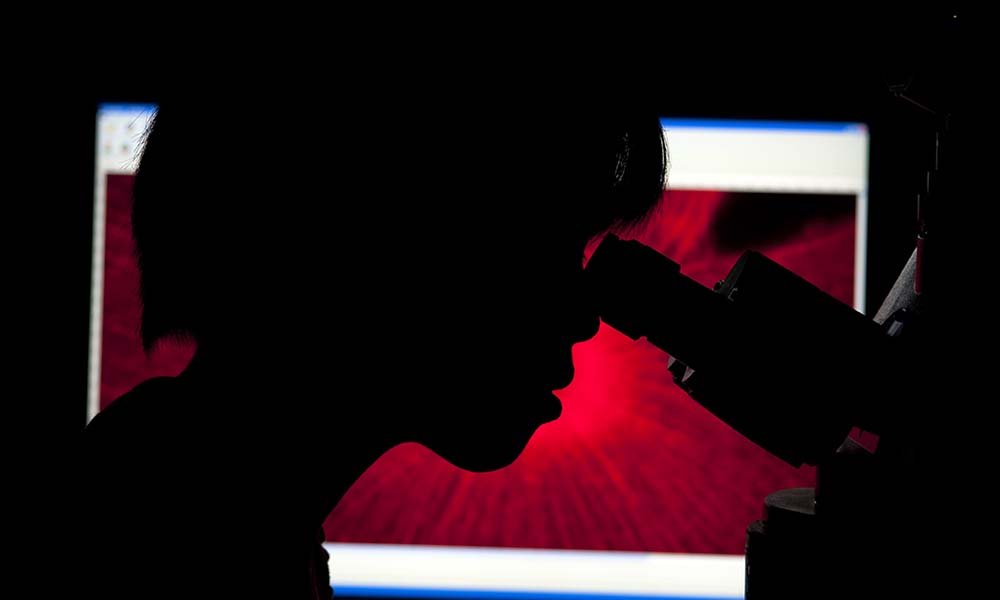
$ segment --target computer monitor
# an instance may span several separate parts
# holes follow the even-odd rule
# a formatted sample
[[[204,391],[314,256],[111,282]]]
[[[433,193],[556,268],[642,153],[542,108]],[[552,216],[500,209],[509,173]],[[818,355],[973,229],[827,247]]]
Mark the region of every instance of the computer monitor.
[[[539,598],[741,598],[744,578],[744,528],[759,515],[764,496],[779,489],[814,484],[813,469],[793,469],[741,437],[673,386],[663,353],[603,325],[595,338],[574,348],[576,380],[559,394],[565,407],[561,419],[542,427],[513,466],[489,474],[462,472],[419,445],[407,444],[388,452],[351,488],[325,523],[334,589],[340,596]],[[636,238],[670,256],[690,276],[709,286],[723,277],[744,249],[756,248],[858,310],[864,310],[868,134],[863,124],[663,119],[671,166],[663,201]],[[147,377],[180,373],[193,353],[191,345],[169,341],[145,357],[138,335],[138,274],[133,254],[129,216],[132,178],[144,132],[155,106],[107,104],[98,111],[89,416]],[[204,140],[192,140],[192,153],[225,147],[208,130]],[[153,522],[149,542],[157,539]]]

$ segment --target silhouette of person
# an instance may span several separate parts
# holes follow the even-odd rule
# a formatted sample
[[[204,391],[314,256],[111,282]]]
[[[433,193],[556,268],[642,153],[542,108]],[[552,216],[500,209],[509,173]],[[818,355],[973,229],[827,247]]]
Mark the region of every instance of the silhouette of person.
[[[82,597],[330,597],[327,557],[321,546],[321,523],[352,483],[383,453],[402,442],[419,442],[460,468],[487,472],[513,462],[539,426],[560,416],[561,406],[553,393],[572,380],[571,346],[594,335],[599,319],[588,306],[581,275],[584,248],[597,234],[640,222],[660,198],[667,155],[655,112],[588,100],[588,89],[494,73],[441,91],[433,73],[422,72],[392,88],[409,91],[392,95],[362,86],[242,86],[163,98],[147,138],[135,182],[133,226],[141,277],[142,338],[148,351],[170,335],[191,338],[198,347],[189,367],[178,377],[149,379],[118,399],[86,427],[82,447]]]

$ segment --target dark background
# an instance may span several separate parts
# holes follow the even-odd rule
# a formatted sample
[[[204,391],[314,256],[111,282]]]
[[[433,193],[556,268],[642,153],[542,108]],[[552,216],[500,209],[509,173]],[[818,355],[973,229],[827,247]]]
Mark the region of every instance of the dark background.
[[[755,41],[732,37],[710,49],[680,51],[672,55],[670,43],[658,51],[664,56],[662,81],[650,86],[663,116],[798,120],[860,121],[869,124],[871,136],[868,279],[868,311],[873,315],[913,247],[916,207],[915,196],[931,158],[933,134],[930,120],[913,106],[893,96],[888,89],[891,83],[912,81],[912,95],[932,105],[941,94],[944,60],[929,43],[928,22],[919,29],[894,29],[881,36],[870,29],[845,30],[833,25],[778,26],[761,30]],[[60,309],[46,325],[55,327],[60,339],[59,382],[65,391],[52,397],[51,407],[82,427],[85,416],[87,329],[89,325],[89,298],[96,106],[103,101],[128,102],[155,102],[171,78],[158,79],[156,69],[85,84],[84,90],[70,86],[25,109],[40,125],[37,156],[45,170],[27,187],[45,221],[36,244],[45,248],[37,271],[53,288],[48,297],[57,298]],[[900,37],[903,45],[890,41]]]
[[[928,105],[953,107],[961,156],[953,162],[964,175],[950,205],[935,214],[941,270],[942,311],[956,326],[935,351],[942,363],[927,385],[948,384],[951,394],[940,410],[939,457],[926,483],[937,510],[913,526],[956,531],[946,546],[931,539],[921,546],[932,556],[953,559],[954,567],[935,570],[979,582],[983,566],[964,552],[966,537],[993,540],[985,515],[988,507],[977,487],[995,467],[988,447],[990,420],[963,409],[979,405],[982,391],[992,389],[990,357],[961,342],[960,334],[990,340],[993,326],[987,286],[994,252],[988,252],[990,170],[993,152],[978,152],[991,144],[993,116],[973,120],[974,93],[992,102],[993,73],[987,65],[994,53],[981,52],[993,23],[965,10],[954,20],[950,11],[934,7],[888,15],[842,9],[828,15],[813,8],[813,13],[777,17],[758,13],[732,14],[719,7],[710,18],[683,21],[670,15],[650,19],[655,32],[625,32],[645,41],[627,46],[628,53],[648,55],[647,81],[662,113],[671,116],[856,121],[869,123],[871,136],[868,279],[868,307],[872,314],[914,246],[915,197],[931,154],[932,120],[888,92],[888,84],[911,81],[910,92]],[[145,34],[98,43],[90,36],[10,36],[3,51],[7,70],[0,96],[5,116],[0,136],[5,141],[2,236],[4,258],[5,360],[4,416],[0,422],[11,503],[5,513],[10,547],[20,548],[13,563],[28,561],[32,567],[21,572],[50,596],[73,552],[66,538],[73,488],[64,466],[85,420],[96,106],[103,101],[154,102],[170,88],[197,89],[198,81],[181,65],[167,66],[163,53],[187,62],[185,38],[173,29],[160,41],[149,26]],[[24,594],[15,576],[7,586]],[[229,59],[243,60],[236,50]]]
[[[654,31],[637,32],[628,52],[643,55],[642,95],[651,94],[663,114],[675,117],[759,118],[868,122],[871,133],[868,283],[868,310],[873,313],[911,251],[915,225],[915,197],[931,155],[932,121],[911,105],[892,96],[888,84],[911,81],[910,93],[933,107],[954,104],[981,75],[990,80],[973,45],[980,32],[974,16],[931,8],[886,16],[847,12],[777,17],[754,13],[685,21],[666,17]],[[80,430],[85,420],[96,105],[103,101],[152,102],[171,89],[197,90],[199,78],[178,65],[171,65],[139,43],[122,46],[120,56],[104,48],[70,44],[48,58],[27,51],[11,56],[15,66],[0,97],[9,116],[3,133],[13,151],[7,157],[5,250],[8,266],[10,327],[20,335],[8,344],[17,360],[9,362],[13,407],[41,413],[32,438],[44,444]],[[616,65],[617,55],[611,51],[604,58]],[[588,46],[587,57],[602,55]]]
[[[967,138],[971,135],[964,103],[972,84],[991,81],[975,46],[981,32],[975,15],[932,9],[885,16],[856,12],[783,16],[718,14],[698,21],[666,17],[656,22],[655,32],[633,32],[638,42],[624,49],[648,57],[642,94],[652,94],[662,114],[677,117],[701,117],[855,121],[869,123],[871,134],[868,279],[868,310],[873,313],[911,251],[915,225],[915,196],[931,157],[932,120],[888,92],[889,84],[909,81],[911,94],[931,106],[960,106]],[[41,53],[42,40],[6,53],[13,67],[0,94],[7,117],[1,134],[7,143],[3,228],[8,336],[5,439],[15,447],[6,455],[30,473],[29,497],[37,489],[52,503],[41,503],[42,519],[58,529],[63,476],[46,458],[59,454],[85,423],[96,105],[103,101],[154,102],[166,91],[176,87],[197,90],[198,77],[185,77],[186,69],[153,56],[180,49],[180,39],[161,46],[141,38],[114,48],[66,39]],[[977,237],[965,230],[965,208],[939,211],[947,241]],[[58,530],[35,537],[57,540]],[[972,279],[956,271],[951,280]],[[29,420],[21,420],[19,410],[31,412]],[[589,46],[587,56],[602,55]],[[605,54],[614,65],[617,53]]]

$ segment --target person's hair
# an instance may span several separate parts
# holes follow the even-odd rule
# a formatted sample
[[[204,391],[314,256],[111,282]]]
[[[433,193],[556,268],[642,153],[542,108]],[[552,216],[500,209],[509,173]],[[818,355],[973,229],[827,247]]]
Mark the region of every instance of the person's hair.
[[[441,206],[441,191],[454,183],[471,187],[501,177],[551,181],[587,192],[571,199],[602,229],[625,227],[643,220],[661,196],[667,164],[666,148],[658,118],[652,111],[568,109],[551,101],[535,110],[528,101],[503,115],[464,97],[441,103],[425,98],[408,106],[397,122],[383,108],[366,106],[365,99],[300,101],[234,97],[229,100],[163,101],[147,134],[134,186],[133,233],[140,272],[141,336],[147,352],[165,336],[200,338],[235,281],[254,279],[272,244],[293,240],[300,221],[328,218],[342,227],[372,228],[375,220],[409,219],[398,211],[436,210],[444,215],[458,203]],[[566,209],[539,207],[536,196],[523,207],[526,219],[540,211]],[[497,160],[519,163],[518,172],[493,170]],[[416,188],[419,208],[395,188]],[[320,187],[333,194],[334,201],[312,202]]]

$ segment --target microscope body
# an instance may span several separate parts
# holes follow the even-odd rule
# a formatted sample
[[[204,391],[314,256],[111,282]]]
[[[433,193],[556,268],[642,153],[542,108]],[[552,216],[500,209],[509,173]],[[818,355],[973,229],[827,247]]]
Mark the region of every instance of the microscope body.
[[[796,467],[806,464],[817,465],[817,487],[781,490],[766,497],[762,518],[747,527],[746,599],[863,596],[858,581],[870,582],[864,590],[874,598],[899,588],[902,578],[890,576],[884,555],[908,556],[918,515],[908,509],[906,500],[919,485],[920,474],[907,467],[906,399],[918,392],[911,378],[900,377],[920,352],[919,298],[912,294],[915,254],[876,319],[872,321],[761,254],[746,251],[725,279],[710,289],[684,276],[675,262],[640,243],[607,236],[586,266],[592,293],[603,321],[634,339],[643,338],[672,356],[667,364],[677,384],[702,405],[753,442]],[[848,436],[853,428],[880,435],[877,453],[867,449]]]
[[[702,405],[746,437],[793,466],[814,465],[835,452],[853,427],[878,432],[884,419],[877,399],[881,388],[871,374],[892,357],[892,341],[882,327],[758,252],[747,251],[713,291],[684,276],[675,262],[639,243],[608,236],[595,252],[587,268],[601,319],[634,339],[644,338],[671,356],[669,367],[677,384]]]

